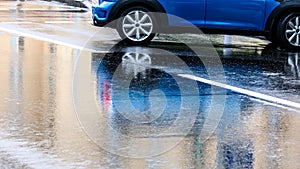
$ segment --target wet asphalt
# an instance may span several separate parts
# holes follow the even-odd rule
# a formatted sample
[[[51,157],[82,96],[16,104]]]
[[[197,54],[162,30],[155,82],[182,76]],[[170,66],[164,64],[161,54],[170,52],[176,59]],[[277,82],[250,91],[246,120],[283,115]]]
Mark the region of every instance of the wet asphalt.
[[[160,35],[147,46],[130,46],[121,42],[115,31],[107,28],[97,28],[90,25],[90,13],[52,11],[10,10],[0,12],[0,82],[0,168],[164,168],[300,168],[300,139],[299,135],[300,117],[298,104],[300,71],[299,66],[299,52],[280,50],[259,37],[245,37],[233,36],[232,44],[224,45],[224,35],[208,35],[208,40],[198,39],[204,36],[186,34],[182,35]],[[192,80],[181,75],[189,75],[218,82],[225,85],[213,85],[204,81]],[[237,90],[230,90],[232,85]]]

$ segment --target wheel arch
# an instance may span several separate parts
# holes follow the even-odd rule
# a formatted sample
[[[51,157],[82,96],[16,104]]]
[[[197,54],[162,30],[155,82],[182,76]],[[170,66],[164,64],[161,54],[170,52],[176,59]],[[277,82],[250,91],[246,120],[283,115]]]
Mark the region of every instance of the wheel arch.
[[[112,9],[109,17],[111,22],[112,21],[117,19],[121,16],[122,12],[129,8],[138,6],[146,8],[150,10],[151,12],[166,13],[166,12],[162,5],[156,0],[129,0],[120,0]],[[161,21],[160,19],[158,24],[161,25],[161,23],[167,23],[167,17],[163,17]]]
[[[276,31],[277,25],[281,17],[290,13],[299,11],[300,13],[300,1],[296,1],[296,0],[294,1],[284,2],[273,10],[273,11],[269,16],[266,23],[265,28],[266,33],[267,31],[267,37],[268,39],[272,39],[276,38]]]

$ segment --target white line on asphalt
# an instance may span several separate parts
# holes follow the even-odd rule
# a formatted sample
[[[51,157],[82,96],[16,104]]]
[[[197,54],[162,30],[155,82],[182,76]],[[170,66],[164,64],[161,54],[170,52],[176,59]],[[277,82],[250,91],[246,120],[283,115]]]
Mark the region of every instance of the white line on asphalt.
[[[26,8],[24,9],[19,9],[22,11],[58,11],[56,12],[63,11],[82,11],[86,9],[48,9],[34,8]]]
[[[15,30],[7,28],[1,27],[0,25],[0,31],[4,31],[7,32],[21,36],[27,37],[40,40],[49,42],[65,46],[70,47],[76,49],[92,52],[97,53],[107,53],[110,51],[98,51],[93,49],[85,48],[81,46],[68,43],[56,40],[51,39],[46,37],[41,37],[41,35],[36,35]]]
[[[49,9],[34,8],[26,8],[24,9],[20,9],[20,11],[45,11]]]
[[[276,107],[290,111],[295,111],[295,108],[293,107],[289,107],[284,105],[276,104],[278,103],[273,103],[269,101],[264,100],[252,97],[251,100],[255,101],[256,102],[263,103],[264,105],[268,105],[274,107]]]
[[[43,23],[50,24],[73,24],[76,22],[72,21],[46,21]]]
[[[197,81],[208,84],[214,86],[230,90],[234,92],[246,95],[263,100],[281,105],[287,106],[293,108],[300,109],[300,104],[298,103],[287,100],[282,99],[267,95],[252,91],[240,88],[225,84],[206,79],[192,75],[188,74],[178,74],[178,76],[189,79]]]
[[[300,109],[300,104],[298,103],[287,100],[282,99],[267,95],[252,91],[236,87],[221,83],[209,80],[195,76],[187,74],[178,74],[178,76],[189,79],[194,80],[205,83],[210,85],[219,87],[227,89],[235,92],[238,93],[250,96],[263,100],[290,107],[298,109]],[[36,39],[53,43],[81,50],[98,53],[107,53],[110,51],[99,51],[92,49],[84,48],[81,46],[75,45],[68,43],[56,40],[55,40],[37,35],[26,33],[19,31],[6,28],[0,26],[0,31],[3,31],[18,35]]]
[[[2,22],[0,23],[7,24],[30,24],[33,22],[19,21],[9,21],[7,22]]]
[[[79,12],[87,9],[84,8],[78,8],[80,9],[76,8],[66,9],[63,8],[55,9],[39,8],[24,8],[22,9],[18,9],[21,11],[79,11]],[[13,8],[0,8],[0,11],[6,11],[13,10],[17,10],[17,7]]]

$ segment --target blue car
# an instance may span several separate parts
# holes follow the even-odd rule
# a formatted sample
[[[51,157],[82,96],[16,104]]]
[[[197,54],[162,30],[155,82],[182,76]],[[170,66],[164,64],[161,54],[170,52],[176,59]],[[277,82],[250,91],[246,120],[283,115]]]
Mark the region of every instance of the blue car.
[[[265,36],[275,44],[285,48],[300,50],[300,0],[100,0],[99,4],[92,6],[92,12],[93,22],[95,26],[105,26],[113,21],[118,20],[113,24],[109,24],[109,26],[117,29],[121,37],[130,43],[138,45],[148,43],[154,38],[155,34],[163,30],[174,30],[172,28],[186,28],[188,24],[174,17],[170,17],[171,15],[180,17],[191,23],[206,33],[216,33],[240,35],[261,35]],[[154,13],[158,13],[169,14],[164,17],[154,15]]]

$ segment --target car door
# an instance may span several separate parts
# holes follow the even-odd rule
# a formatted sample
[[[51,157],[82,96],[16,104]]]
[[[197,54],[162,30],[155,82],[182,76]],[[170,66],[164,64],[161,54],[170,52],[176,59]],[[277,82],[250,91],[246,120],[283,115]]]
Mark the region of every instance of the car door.
[[[184,26],[189,24],[185,21],[187,21],[197,26],[202,27],[204,26],[205,22],[205,1],[207,0],[158,0],[162,5],[165,9],[167,14],[174,15],[175,17],[173,17],[169,16],[169,24],[173,26]],[[178,17],[185,19],[181,20],[177,18],[175,18]]]
[[[251,30],[262,30],[264,21],[266,0],[207,0],[206,25],[207,28],[221,28],[230,29]]]

